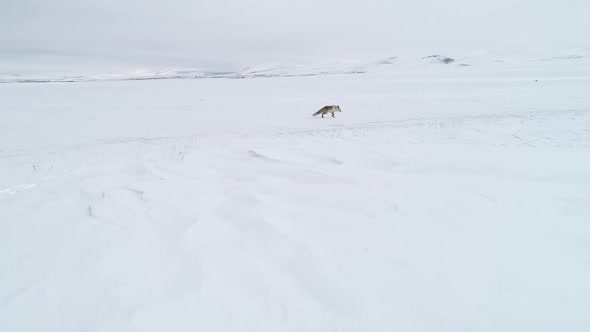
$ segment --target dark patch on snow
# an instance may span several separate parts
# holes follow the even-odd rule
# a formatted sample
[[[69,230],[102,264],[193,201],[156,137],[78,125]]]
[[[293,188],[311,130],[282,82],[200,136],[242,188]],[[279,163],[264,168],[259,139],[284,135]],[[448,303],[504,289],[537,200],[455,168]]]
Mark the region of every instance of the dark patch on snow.
[[[584,56],[576,55],[568,55],[566,56],[559,56],[550,58],[546,58],[538,60],[535,61],[545,61],[562,60],[571,60],[584,58]],[[532,60],[534,61],[536,60]]]
[[[423,58],[424,59],[432,59],[434,63],[435,62],[446,64],[454,63],[455,59],[448,57],[440,55],[430,55]]]
[[[394,64],[397,58],[397,56],[393,56],[388,58],[380,60],[376,63],[379,65],[389,65]]]

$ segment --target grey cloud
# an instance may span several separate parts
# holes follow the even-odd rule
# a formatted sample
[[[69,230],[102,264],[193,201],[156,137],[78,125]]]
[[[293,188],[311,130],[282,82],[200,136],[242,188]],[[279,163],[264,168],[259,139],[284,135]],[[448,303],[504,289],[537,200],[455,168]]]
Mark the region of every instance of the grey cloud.
[[[205,1],[183,0],[162,1],[128,0],[1,0],[0,5],[0,62],[21,52],[24,58],[61,59],[147,66],[201,66],[242,65],[269,62],[365,58],[394,55],[477,50],[500,50],[526,48],[550,49],[588,47],[589,24],[584,14],[590,12],[590,3],[586,1],[513,0],[485,1],[450,0],[446,1],[426,0],[313,1],[309,0],[227,0]]]

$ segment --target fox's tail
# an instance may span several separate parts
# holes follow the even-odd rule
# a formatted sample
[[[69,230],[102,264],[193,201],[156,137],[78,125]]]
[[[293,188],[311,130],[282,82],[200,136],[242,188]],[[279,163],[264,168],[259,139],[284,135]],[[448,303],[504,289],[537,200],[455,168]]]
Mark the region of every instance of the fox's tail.
[[[319,110],[313,114],[312,115],[312,116],[316,116],[322,113],[323,109],[323,108]]]

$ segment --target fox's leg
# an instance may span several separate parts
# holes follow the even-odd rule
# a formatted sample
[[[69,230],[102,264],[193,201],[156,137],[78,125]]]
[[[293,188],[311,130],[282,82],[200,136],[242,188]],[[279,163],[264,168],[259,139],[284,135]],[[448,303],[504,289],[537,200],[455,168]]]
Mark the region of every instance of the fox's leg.
[[[324,118],[324,113],[322,113],[322,118]]]
[[[333,112],[331,113],[333,118],[335,118],[335,113]]]

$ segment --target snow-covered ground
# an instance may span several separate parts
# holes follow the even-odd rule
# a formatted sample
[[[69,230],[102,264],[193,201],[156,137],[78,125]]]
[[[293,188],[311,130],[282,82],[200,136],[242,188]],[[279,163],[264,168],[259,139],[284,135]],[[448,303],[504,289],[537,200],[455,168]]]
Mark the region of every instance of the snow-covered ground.
[[[71,83],[0,83],[0,331],[17,332],[284,331],[590,331],[590,99],[590,70],[586,58],[565,58],[507,66],[481,60],[479,66],[444,65],[395,67],[395,59],[353,73],[298,75],[288,70],[269,78],[218,79],[117,80]],[[339,104],[343,111],[334,118],[312,118],[311,114],[325,104]]]

